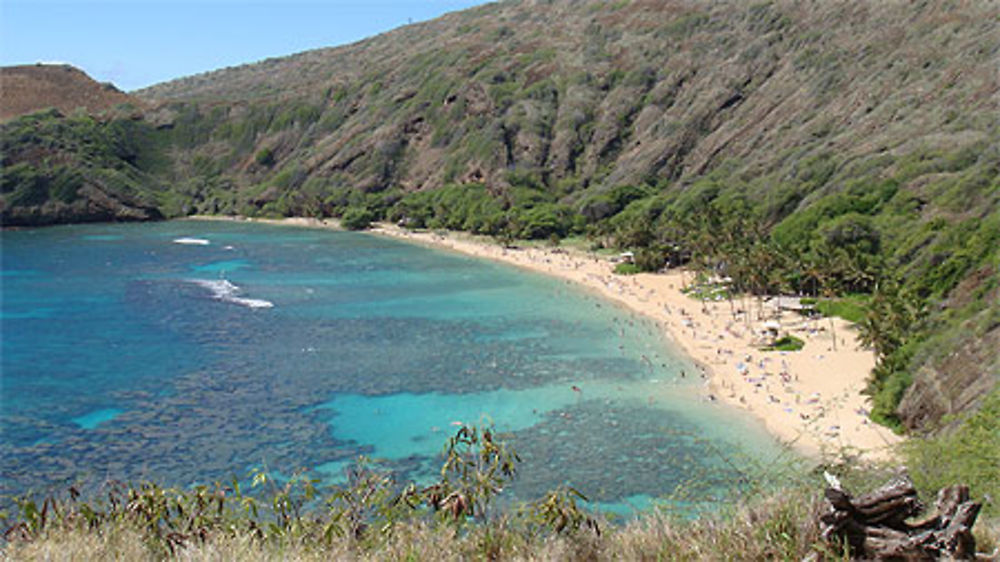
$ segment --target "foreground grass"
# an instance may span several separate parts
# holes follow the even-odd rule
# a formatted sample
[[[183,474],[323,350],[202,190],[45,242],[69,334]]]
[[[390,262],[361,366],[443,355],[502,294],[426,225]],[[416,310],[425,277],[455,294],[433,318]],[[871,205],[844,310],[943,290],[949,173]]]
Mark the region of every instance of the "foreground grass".
[[[860,494],[880,486],[895,469],[860,468],[847,461],[808,468],[800,464],[779,468],[781,487],[763,482],[739,489],[731,502],[695,518],[673,509],[655,510],[623,524],[614,524],[579,507],[580,493],[564,487],[531,502],[498,510],[492,501],[515,474],[518,455],[490,430],[464,426],[447,442],[440,481],[425,488],[394,483],[390,473],[362,460],[348,472],[348,481],[321,494],[314,481],[302,475],[280,482],[258,472],[251,483],[258,493],[246,495],[238,482],[178,490],[146,483],[135,487],[112,483],[93,501],[84,500],[73,490],[66,498],[48,498],[40,504],[26,497],[18,501],[18,513],[0,543],[0,560],[193,560],[361,560],[804,560],[847,560],[843,548],[823,542],[817,520],[826,507],[822,494],[826,484],[823,472],[835,472],[847,490]],[[911,440],[904,452],[924,503],[932,506],[938,485],[968,482],[974,498],[985,506],[975,529],[978,551],[997,554],[1000,543],[1000,514],[992,495],[997,491],[998,471],[994,462],[1000,392],[989,396],[984,408],[961,423],[956,431],[934,438]]]
[[[463,528],[438,522],[418,521],[403,523],[377,540],[342,537],[330,542],[303,537],[262,540],[250,532],[216,532],[167,554],[150,545],[146,531],[121,523],[94,531],[80,528],[54,529],[30,542],[13,542],[6,547],[6,556],[12,560],[187,560],[194,561],[227,560],[263,561],[268,560],[308,561],[315,560],[741,560],[801,560],[814,553],[822,560],[846,560],[847,556],[821,543],[814,518],[822,507],[818,495],[800,491],[785,492],[751,506],[743,506],[727,514],[691,521],[674,518],[663,512],[653,512],[621,528],[607,527],[600,535],[589,530],[565,534],[536,532],[505,519]],[[1000,539],[1000,524],[980,522],[977,539],[981,551],[993,551]]]
[[[589,527],[561,533],[540,529],[506,517],[480,524],[461,525],[439,520],[409,521],[396,525],[386,534],[339,537],[329,541],[310,535],[262,538],[250,531],[227,532],[221,529],[178,548],[172,553],[163,551],[150,541],[149,532],[135,525],[120,522],[93,529],[82,527],[54,528],[31,541],[15,541],[8,545],[7,555],[14,560],[169,560],[460,560],[477,559],[500,560],[730,560],[799,559],[813,551],[824,553],[829,560],[841,558],[820,544],[814,516],[820,507],[818,498],[798,493],[739,508],[728,514],[691,521],[680,520],[662,512],[654,512],[619,528],[602,525],[600,534]]]

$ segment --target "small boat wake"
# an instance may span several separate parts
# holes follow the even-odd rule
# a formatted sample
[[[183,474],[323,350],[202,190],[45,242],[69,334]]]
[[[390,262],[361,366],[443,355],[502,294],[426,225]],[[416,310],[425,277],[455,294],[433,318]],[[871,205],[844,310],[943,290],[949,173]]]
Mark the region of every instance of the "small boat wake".
[[[243,291],[240,287],[225,279],[215,280],[202,280],[194,279],[189,281],[194,284],[207,289],[212,292],[212,298],[224,302],[235,304],[249,308],[255,309],[262,308],[273,308],[275,303],[265,300],[240,297],[239,294]]]

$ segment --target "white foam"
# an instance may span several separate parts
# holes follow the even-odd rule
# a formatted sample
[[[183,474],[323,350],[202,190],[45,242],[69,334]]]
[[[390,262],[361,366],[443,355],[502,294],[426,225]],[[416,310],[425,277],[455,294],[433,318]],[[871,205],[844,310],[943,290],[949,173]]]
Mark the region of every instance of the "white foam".
[[[199,286],[209,289],[212,293],[213,298],[221,301],[251,308],[270,308],[275,307],[273,303],[267,300],[259,299],[244,298],[238,296],[243,290],[236,285],[225,279],[215,280],[199,280],[195,279],[189,281]]]
[[[173,243],[185,245],[209,245],[210,241],[206,239],[198,238],[186,237],[182,237],[173,240]]]

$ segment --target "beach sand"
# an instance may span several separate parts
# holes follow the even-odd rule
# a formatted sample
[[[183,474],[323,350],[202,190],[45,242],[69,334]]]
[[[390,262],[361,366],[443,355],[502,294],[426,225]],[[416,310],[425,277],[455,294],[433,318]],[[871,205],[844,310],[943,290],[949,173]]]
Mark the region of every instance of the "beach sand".
[[[612,260],[578,251],[549,247],[504,248],[488,238],[464,234],[407,230],[382,223],[369,232],[510,264],[577,283],[649,317],[659,325],[665,335],[699,364],[698,372],[685,375],[704,378],[704,399],[723,402],[751,411],[780,441],[813,458],[851,456],[860,460],[881,461],[893,458],[893,446],[902,439],[868,418],[869,400],[861,394],[874,363],[874,354],[858,345],[855,330],[843,319],[808,320],[791,311],[775,316],[775,306],[748,299],[701,302],[681,291],[694,278],[690,272],[644,273],[626,276],[614,274]],[[805,341],[803,349],[794,352],[760,351],[763,318],[781,323],[780,334],[789,333]],[[259,222],[338,229],[337,221],[297,218]]]

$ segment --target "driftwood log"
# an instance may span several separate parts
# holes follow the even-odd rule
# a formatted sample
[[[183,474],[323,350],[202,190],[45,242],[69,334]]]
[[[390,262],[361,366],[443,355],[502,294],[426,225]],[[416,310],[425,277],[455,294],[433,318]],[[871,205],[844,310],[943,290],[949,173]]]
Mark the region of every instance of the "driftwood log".
[[[918,522],[908,523],[910,519],[920,514],[924,508],[911,481],[905,476],[899,476],[873,492],[854,498],[836,484],[826,490],[825,496],[829,505],[827,511],[819,517],[822,537],[832,545],[848,545],[852,558],[870,560],[918,561],[943,559],[976,560],[975,545],[972,529],[982,504],[970,501],[968,486],[954,485],[940,490],[936,503],[937,514]]]

